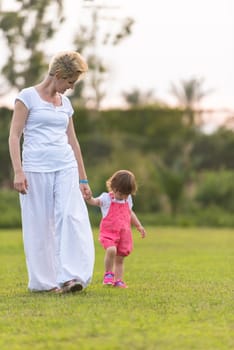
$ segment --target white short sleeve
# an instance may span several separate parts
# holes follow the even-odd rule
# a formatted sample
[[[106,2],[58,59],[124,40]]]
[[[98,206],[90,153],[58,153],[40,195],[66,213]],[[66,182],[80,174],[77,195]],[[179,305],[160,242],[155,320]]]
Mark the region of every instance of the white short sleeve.
[[[26,89],[21,90],[17,96],[15,101],[20,100],[25,106],[29,111],[32,106],[32,102],[31,93],[29,93],[29,88],[24,88]]]
[[[100,205],[103,218],[104,217],[108,214],[106,213],[108,213],[111,202],[111,198],[109,193],[105,192],[103,192],[98,198],[100,201],[101,205]],[[132,197],[130,194],[127,199],[128,204],[130,209],[132,209],[133,205]],[[121,203],[126,202],[121,200],[122,201],[117,201],[115,202]]]

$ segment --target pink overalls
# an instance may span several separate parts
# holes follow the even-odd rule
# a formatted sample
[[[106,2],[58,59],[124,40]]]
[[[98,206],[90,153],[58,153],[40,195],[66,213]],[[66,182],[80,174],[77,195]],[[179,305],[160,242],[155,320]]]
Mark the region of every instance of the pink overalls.
[[[111,203],[107,215],[101,220],[100,227],[100,231],[99,240],[102,245],[105,249],[111,246],[117,246],[117,255],[124,256],[129,255],[133,248],[133,244],[131,228],[131,211],[128,202],[120,203],[114,201],[113,193],[110,193]]]

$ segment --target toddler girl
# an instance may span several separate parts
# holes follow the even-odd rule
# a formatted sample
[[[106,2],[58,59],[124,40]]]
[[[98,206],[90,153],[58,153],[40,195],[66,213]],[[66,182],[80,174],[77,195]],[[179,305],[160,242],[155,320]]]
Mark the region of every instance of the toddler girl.
[[[144,228],[135,214],[132,209],[133,205],[132,196],[137,192],[137,186],[134,174],[127,170],[119,170],[112,175],[106,182],[108,193],[104,192],[100,196],[95,198],[91,197],[85,200],[91,205],[101,207],[102,217],[100,227],[99,240],[103,247],[106,251],[104,260],[105,272],[103,282],[104,285],[112,285],[121,288],[127,288],[127,285],[123,282],[124,262],[124,258],[130,254],[133,248],[133,242],[132,238],[131,225],[134,225],[144,239],[146,233]]]

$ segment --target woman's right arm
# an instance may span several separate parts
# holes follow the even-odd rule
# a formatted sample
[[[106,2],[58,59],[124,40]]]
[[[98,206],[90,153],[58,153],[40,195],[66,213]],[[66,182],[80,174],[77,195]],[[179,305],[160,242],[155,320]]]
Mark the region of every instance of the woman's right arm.
[[[14,172],[14,188],[19,192],[23,194],[27,193],[28,186],[26,178],[22,168],[21,154],[20,145],[20,141],[26,121],[28,114],[28,110],[24,104],[21,101],[17,100],[15,106],[11,123],[10,131],[9,136],[9,150],[13,168]]]

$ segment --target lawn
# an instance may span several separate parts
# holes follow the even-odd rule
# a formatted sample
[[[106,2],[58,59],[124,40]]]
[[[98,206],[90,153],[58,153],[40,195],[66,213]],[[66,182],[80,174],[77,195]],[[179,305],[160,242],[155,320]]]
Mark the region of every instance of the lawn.
[[[103,265],[103,251],[97,241],[97,230],[94,231],[96,248],[96,259],[94,275],[92,283],[85,291],[72,295],[50,295],[43,293],[34,294],[27,291],[27,277],[20,230],[0,231],[0,350],[40,350],[102,350],[128,349],[133,350],[186,350],[194,349],[205,350],[230,350],[234,348],[233,328],[234,320],[233,314],[234,268],[234,230],[222,229],[188,229],[147,227],[147,237],[143,241],[134,230],[134,251],[126,260],[125,279],[129,289],[116,289],[102,285]]]

